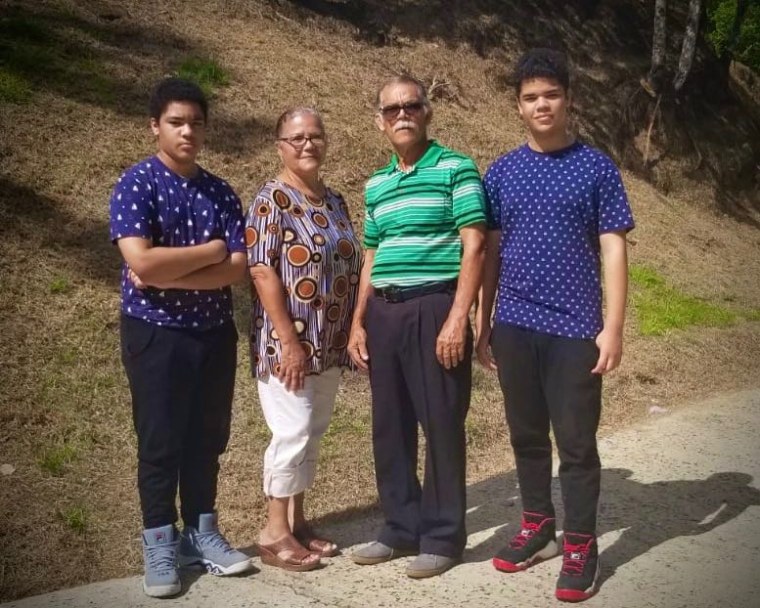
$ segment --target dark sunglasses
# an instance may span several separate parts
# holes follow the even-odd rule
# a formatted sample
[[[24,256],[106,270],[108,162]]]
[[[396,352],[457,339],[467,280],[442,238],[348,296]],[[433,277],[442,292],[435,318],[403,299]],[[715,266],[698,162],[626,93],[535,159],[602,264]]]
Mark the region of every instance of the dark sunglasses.
[[[408,115],[412,116],[420,114],[425,106],[424,102],[418,101],[408,102],[401,104],[394,104],[382,107],[378,109],[384,119],[389,121],[397,118],[401,111],[402,110]]]

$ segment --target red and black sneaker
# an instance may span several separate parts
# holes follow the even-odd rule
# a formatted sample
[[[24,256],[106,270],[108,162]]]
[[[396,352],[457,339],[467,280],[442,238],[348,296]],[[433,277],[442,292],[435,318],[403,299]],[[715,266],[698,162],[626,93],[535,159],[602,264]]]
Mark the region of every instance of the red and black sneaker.
[[[493,565],[497,570],[510,573],[524,570],[535,563],[555,556],[558,552],[558,546],[556,540],[556,528],[555,519],[538,513],[524,512],[520,532],[513,537],[507,546],[500,550],[493,559]]]
[[[559,600],[571,602],[578,602],[586,600],[595,594],[597,590],[597,583],[600,571],[600,563],[596,538],[592,535],[572,533],[564,533],[563,563],[556,590],[556,596]]]

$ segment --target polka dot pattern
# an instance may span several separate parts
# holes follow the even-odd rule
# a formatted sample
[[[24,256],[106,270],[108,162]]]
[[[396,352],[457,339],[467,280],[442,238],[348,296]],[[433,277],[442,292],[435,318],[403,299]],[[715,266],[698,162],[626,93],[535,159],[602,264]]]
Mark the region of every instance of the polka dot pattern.
[[[110,237],[115,244],[120,238],[135,237],[149,239],[155,247],[182,247],[202,244],[214,239],[225,239],[229,252],[245,252],[247,246],[252,247],[261,239],[257,231],[244,233],[242,207],[238,197],[226,182],[201,168],[193,179],[180,176],[167,167],[156,155],[131,167],[122,174],[113,190],[110,202]],[[121,308],[123,314],[162,326],[204,330],[232,320],[232,300],[230,287],[211,290],[162,290],[154,288],[138,289],[129,279],[127,266],[123,263],[121,285]]]
[[[549,154],[536,153],[526,144],[496,160],[484,176],[489,229],[501,229],[500,255],[501,261],[498,293],[494,316],[495,322],[514,325],[553,335],[587,339],[594,338],[602,328],[602,297],[599,235],[606,232],[628,231],[635,225],[619,172],[612,161],[603,153],[577,141],[568,148]]]

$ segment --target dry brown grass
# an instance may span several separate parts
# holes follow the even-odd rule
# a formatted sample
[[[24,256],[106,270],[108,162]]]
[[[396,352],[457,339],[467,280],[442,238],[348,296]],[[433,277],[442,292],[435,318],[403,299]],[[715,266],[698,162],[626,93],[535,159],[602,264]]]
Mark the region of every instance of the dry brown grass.
[[[149,83],[167,73],[188,53],[212,56],[229,71],[231,82],[214,100],[211,140],[201,162],[228,179],[246,201],[278,169],[268,133],[277,114],[289,104],[313,103],[323,111],[331,140],[326,180],[349,199],[360,230],[361,190],[368,173],[387,160],[387,148],[371,122],[371,101],[376,85],[391,72],[406,69],[429,81],[449,82],[449,92],[436,103],[433,134],[446,144],[472,155],[483,170],[494,157],[523,140],[512,101],[498,90],[492,75],[505,69],[497,59],[480,57],[468,48],[400,38],[393,47],[376,48],[353,39],[350,25],[317,19],[300,24],[266,6],[248,2],[164,2],[161,7],[136,0],[95,0],[82,9],[72,0],[29,1],[12,3],[29,11],[49,9],[106,27],[105,14],[120,16],[108,28],[131,27],[136,34],[126,39],[105,37],[96,49],[105,75],[114,78],[115,101],[98,104],[61,90],[36,92],[31,106],[1,106],[0,175],[0,380],[0,462],[14,465],[15,472],[0,479],[0,600],[140,571],[141,563],[133,440],[128,391],[118,358],[118,256],[107,241],[107,199],[119,170],[154,151],[143,115],[133,107]],[[754,308],[760,300],[760,233],[755,229],[715,215],[688,199],[711,195],[695,190],[666,199],[645,183],[625,175],[639,227],[631,236],[631,260],[653,266],[679,289],[740,309]],[[695,397],[758,383],[760,323],[744,323],[725,330],[693,329],[659,338],[638,337],[635,316],[629,322],[624,367],[605,384],[604,433],[645,415],[648,405],[677,406]],[[351,375],[341,387],[333,427],[325,440],[319,479],[308,505],[313,516],[335,520],[374,506],[375,494],[369,435],[369,391],[365,377]],[[219,486],[219,506],[223,528],[239,546],[250,545],[262,520],[261,459],[268,438],[249,373],[246,348],[241,341],[234,424]],[[468,425],[471,482],[512,467],[496,379],[478,369]],[[54,475],[39,462],[64,445],[71,456]],[[242,334],[247,327],[247,293],[236,289],[237,321]],[[89,514],[84,532],[73,529],[64,514],[77,507]],[[169,42],[151,32],[170,34]]]

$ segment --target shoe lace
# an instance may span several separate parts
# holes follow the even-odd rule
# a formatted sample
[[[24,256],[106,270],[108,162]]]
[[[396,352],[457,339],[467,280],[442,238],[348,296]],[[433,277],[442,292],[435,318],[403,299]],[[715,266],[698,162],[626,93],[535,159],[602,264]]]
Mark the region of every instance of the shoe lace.
[[[564,547],[563,556],[562,574],[570,576],[582,576],[589,552],[588,546],[584,544],[576,545],[567,543]]]
[[[197,539],[200,544],[206,547],[219,550],[224,553],[231,553],[233,550],[227,540],[218,530],[209,532],[198,534]]]
[[[538,532],[540,527],[539,524],[531,522],[523,521],[520,532],[514,536],[510,542],[510,547],[514,549],[520,549]]]
[[[147,547],[147,561],[150,568],[155,571],[162,571],[174,569],[176,566],[176,549],[179,542],[173,542],[161,545]]]

